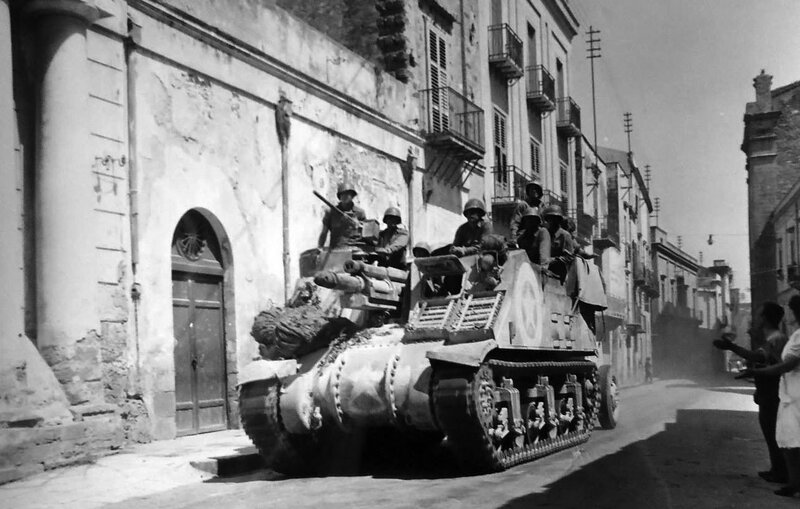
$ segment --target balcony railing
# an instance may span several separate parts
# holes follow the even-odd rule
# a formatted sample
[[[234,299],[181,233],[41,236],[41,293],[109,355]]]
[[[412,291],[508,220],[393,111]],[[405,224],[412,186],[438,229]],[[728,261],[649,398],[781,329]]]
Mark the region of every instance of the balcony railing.
[[[530,176],[517,167],[512,165],[492,166],[492,171],[494,178],[494,190],[493,203],[512,203],[525,198],[525,187],[534,180]]]
[[[474,103],[450,87],[437,87],[420,91],[423,113],[423,130],[427,141],[431,146],[438,147],[448,150],[454,156],[466,160],[478,159],[484,155],[484,111]]]
[[[581,127],[580,108],[574,100],[570,97],[565,97],[558,100],[557,130],[564,135],[570,137],[576,137],[581,135]]]
[[[543,196],[542,201],[545,206],[550,205],[558,205],[561,209],[563,214],[567,214],[569,209],[568,208],[568,201],[561,195],[550,190],[543,190]]]
[[[515,32],[511,28],[508,24],[501,24],[489,26],[489,61],[507,80],[512,81],[519,79],[524,75],[522,60],[522,42]]]
[[[555,80],[543,65],[526,67],[526,92],[528,103],[542,113],[547,113],[556,109]]]

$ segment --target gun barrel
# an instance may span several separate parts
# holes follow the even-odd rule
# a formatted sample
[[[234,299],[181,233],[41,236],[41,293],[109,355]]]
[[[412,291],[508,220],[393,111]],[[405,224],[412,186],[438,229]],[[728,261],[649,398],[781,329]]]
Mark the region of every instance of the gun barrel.
[[[388,279],[393,282],[406,283],[408,276],[407,271],[402,270],[391,267],[384,267],[367,264],[361,261],[353,260],[347,260],[344,265],[344,271],[354,275],[363,274],[369,277],[382,280]]]
[[[354,225],[357,227],[361,226],[359,222],[341,210],[335,205],[315,190],[312,190],[313,194],[324,203],[331,209],[336,212],[340,215],[344,217]]]

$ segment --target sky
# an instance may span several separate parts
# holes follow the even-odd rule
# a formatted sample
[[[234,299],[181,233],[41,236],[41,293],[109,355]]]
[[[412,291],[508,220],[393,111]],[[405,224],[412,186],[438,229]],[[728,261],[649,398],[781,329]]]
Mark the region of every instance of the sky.
[[[773,89],[800,79],[800,0],[567,0],[581,22],[581,33],[574,38],[570,66],[570,91],[581,107],[583,131],[589,140],[593,140],[590,61],[586,59],[586,32],[590,25],[600,30],[601,59],[595,60],[598,145],[622,149],[628,148],[623,122],[624,112],[633,113],[632,149],[638,166],[652,165],[651,198],[660,197],[659,225],[668,231],[670,240],[677,245],[677,235],[682,236],[683,249],[697,258],[702,250],[704,265],[711,265],[715,259],[726,259],[734,271],[734,285],[743,289],[749,288],[746,161],[741,148],[745,103],[755,101],[752,79],[763,69],[773,76]],[[713,246],[707,243],[709,235],[713,235]]]

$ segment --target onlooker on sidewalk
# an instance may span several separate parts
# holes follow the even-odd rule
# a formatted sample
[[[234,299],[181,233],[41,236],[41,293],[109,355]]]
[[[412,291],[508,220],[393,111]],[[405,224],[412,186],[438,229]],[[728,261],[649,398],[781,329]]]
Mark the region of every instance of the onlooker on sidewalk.
[[[788,473],[788,484],[774,493],[779,495],[791,497],[800,492],[800,329],[794,332],[782,351],[780,362],[767,367],[748,370],[752,375],[780,376],[780,389],[779,393],[780,403],[777,416],[776,440],[784,455]],[[797,321],[800,322],[800,295],[794,295],[789,302],[789,306]]]
[[[784,315],[784,309],[776,302],[765,302],[747,332],[760,346],[755,350],[749,350],[734,343],[735,334],[729,333],[723,334],[723,339],[712,342],[718,348],[732,351],[749,362],[760,365],[771,365],[779,363],[781,352],[787,341],[786,335],[780,331],[779,327]],[[759,421],[769,452],[771,466],[770,470],[757,472],[759,476],[768,481],[777,483],[786,482],[787,476],[785,461],[775,438],[777,414],[779,403],[778,391],[779,377],[759,374],[755,378],[756,391],[754,399],[759,408]],[[737,377],[746,376],[747,370]]]
[[[645,370],[645,382],[649,384],[653,384],[653,376],[652,361],[650,357],[647,357],[646,360],[644,368]]]

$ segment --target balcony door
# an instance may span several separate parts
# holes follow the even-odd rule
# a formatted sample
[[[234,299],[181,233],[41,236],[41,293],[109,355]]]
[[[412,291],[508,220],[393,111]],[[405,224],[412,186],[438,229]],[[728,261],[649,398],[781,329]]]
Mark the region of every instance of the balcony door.
[[[503,196],[511,196],[509,171],[507,165],[508,154],[507,133],[507,115],[501,110],[495,107],[493,111],[493,136],[495,171],[495,183],[496,195]]]
[[[448,131],[450,120],[448,86],[447,59],[447,45],[443,33],[432,26],[429,30],[429,86],[431,90],[431,116],[433,132]]]

